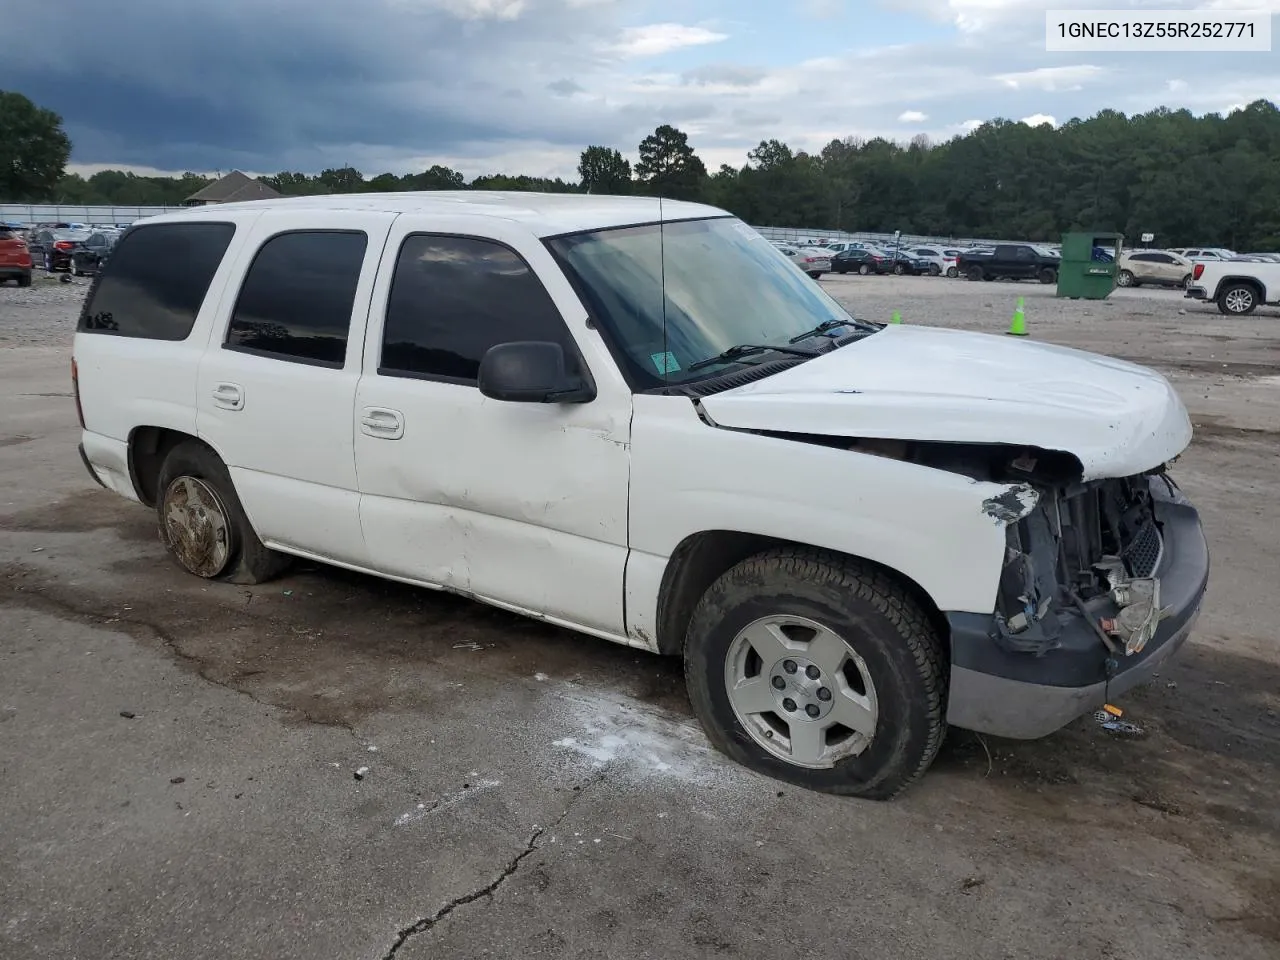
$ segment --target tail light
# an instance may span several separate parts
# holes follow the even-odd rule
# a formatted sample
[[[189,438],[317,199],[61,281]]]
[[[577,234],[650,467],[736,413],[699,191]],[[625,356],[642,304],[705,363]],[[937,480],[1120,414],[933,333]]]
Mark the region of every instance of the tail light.
[[[1198,281],[1201,277],[1203,273],[1205,265],[1202,263],[1196,263],[1193,268],[1193,279]]]
[[[74,244],[68,241],[58,241],[54,243],[54,248],[60,250],[69,250],[73,248]]]
[[[805,260],[806,263],[811,263],[816,262],[816,258],[812,257],[806,257]]]
[[[73,356],[71,363],[71,376],[73,388],[73,392],[79,424],[82,429],[86,429],[85,420],[81,403],[78,379],[78,367],[76,361]]]

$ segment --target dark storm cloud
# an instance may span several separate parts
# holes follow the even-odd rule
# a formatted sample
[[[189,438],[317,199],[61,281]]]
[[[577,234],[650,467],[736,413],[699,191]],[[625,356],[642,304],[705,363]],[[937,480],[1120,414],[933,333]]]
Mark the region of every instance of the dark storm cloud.
[[[614,34],[609,7],[572,8],[563,0],[530,0],[516,19],[459,17],[469,8],[491,12],[502,5],[464,0],[273,0],[230,0],[199,6],[183,0],[134,0],[121,4],[62,0],[55,14],[48,6],[30,7],[22,31],[0,32],[0,88],[17,90],[60,113],[73,140],[75,162],[135,164],[170,169],[250,168],[272,172],[311,156],[310,166],[342,161],[326,152],[350,146],[389,156],[448,154],[465,144],[533,139],[566,146],[596,141],[617,128],[605,110],[568,102],[547,89],[576,66],[592,68],[592,51]]]

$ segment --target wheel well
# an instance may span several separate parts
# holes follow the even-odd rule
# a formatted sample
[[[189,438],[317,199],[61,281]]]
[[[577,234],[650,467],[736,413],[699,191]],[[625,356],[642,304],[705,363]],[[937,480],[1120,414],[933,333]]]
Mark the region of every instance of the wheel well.
[[[809,545],[783,539],[732,531],[716,530],[693,534],[680,543],[673,552],[663,575],[657,611],[657,644],[660,653],[675,655],[682,651],[688,626],[698,602],[712,583],[734,566],[750,557],[777,548],[817,549]],[[893,569],[850,553],[836,554],[876,567],[886,575],[898,581],[916,600],[937,631],[949,656],[949,623],[926,592],[917,583]]]
[[[192,435],[172,429],[152,426],[141,426],[134,429],[130,434],[128,448],[128,461],[130,476],[134,489],[140,501],[147,506],[154,506],[158,495],[157,490],[160,468],[169,452],[180,443],[191,440],[200,441]]]
[[[1229,276],[1223,278],[1218,285],[1215,298],[1221,295],[1230,285],[1243,285],[1248,286],[1255,290],[1260,300],[1264,298],[1265,294],[1260,281],[1256,278],[1248,276]]]

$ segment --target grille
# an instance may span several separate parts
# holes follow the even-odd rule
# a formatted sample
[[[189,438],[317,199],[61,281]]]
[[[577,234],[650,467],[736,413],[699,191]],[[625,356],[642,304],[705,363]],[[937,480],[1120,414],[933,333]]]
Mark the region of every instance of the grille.
[[[1146,578],[1153,575],[1160,561],[1163,547],[1162,538],[1154,520],[1148,519],[1146,523],[1137,531],[1125,548],[1122,555],[1131,576],[1138,578]]]

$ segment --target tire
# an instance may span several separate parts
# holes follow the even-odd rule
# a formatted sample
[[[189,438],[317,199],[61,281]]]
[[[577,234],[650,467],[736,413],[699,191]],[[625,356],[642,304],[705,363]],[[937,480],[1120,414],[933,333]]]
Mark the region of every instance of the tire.
[[[979,265],[973,265],[967,269],[967,276],[970,281],[979,281],[985,279],[983,268]]]
[[[858,269],[859,274],[863,276],[869,275],[871,272],[871,267],[866,264],[861,264]]]
[[[193,575],[238,584],[258,584],[279,576],[290,565],[290,558],[264,546],[247,518],[225,465],[209,448],[196,441],[186,441],[171,449],[161,466],[157,488],[156,507],[160,538],[178,565]]]
[[[1259,303],[1259,290],[1252,284],[1244,282],[1232,282],[1223,287],[1217,298],[1217,305],[1220,312],[1224,314],[1236,316],[1245,316],[1253,313]]]
[[[821,272],[813,271],[812,272],[808,272],[808,276],[812,279],[816,281],[822,276]]]
[[[906,271],[905,267],[900,263],[894,265],[893,270],[894,274],[898,276],[902,276]]]
[[[930,267],[929,271],[929,275],[933,277],[940,276],[942,272],[941,268],[936,264],[935,264]]]
[[[838,268],[834,271],[840,275],[844,275],[848,273],[847,269],[842,268]]]
[[[17,285],[20,287],[30,287],[32,283],[32,276],[30,272],[20,274],[17,278]]]
[[[1041,284],[1053,284],[1057,279],[1057,271],[1051,268],[1046,267],[1039,271],[1038,278]]]
[[[883,800],[893,798],[926,771],[933,761],[944,738],[948,671],[941,639],[914,597],[898,582],[869,565],[824,551],[782,548],[745,560],[719,578],[701,599],[690,622],[684,653],[686,681],[695,713],[715,748],[752,770],[811,790]],[[790,760],[792,729],[808,734],[794,749],[810,748],[811,763],[803,765]],[[731,695],[730,683],[749,684],[763,710],[751,710],[741,694]],[[806,664],[804,637],[829,641],[825,651]],[[838,721],[809,721],[808,716],[826,717],[840,712],[865,729],[860,733]],[[773,639],[781,634],[763,626],[771,620],[785,624],[792,647]],[[833,728],[844,733],[833,746],[826,741]],[[798,662],[789,673],[784,669],[793,655]],[[809,701],[786,700],[788,693]],[[750,627],[757,639],[744,639]]]
[[[959,275],[959,270],[955,267],[949,267],[946,272],[946,277],[950,279],[956,279]]]
[[[1117,275],[1117,286],[1124,287],[1137,286],[1134,276],[1129,270],[1121,270]]]
[[[1179,286],[1183,289],[1187,289],[1191,284],[1193,279],[1191,274],[1187,274],[1180,280]]]

